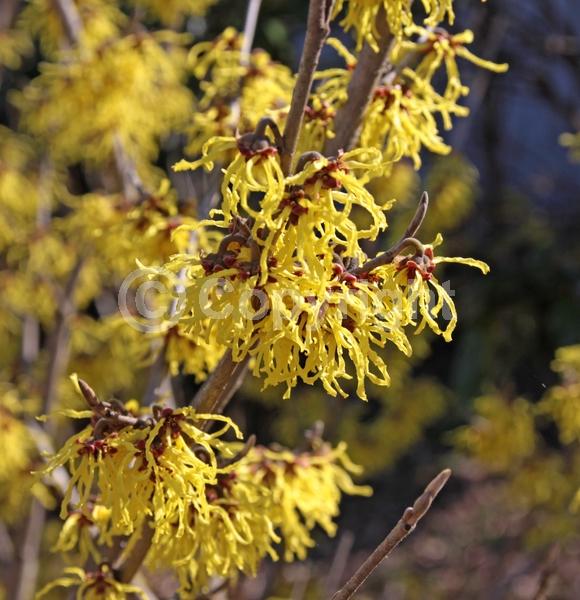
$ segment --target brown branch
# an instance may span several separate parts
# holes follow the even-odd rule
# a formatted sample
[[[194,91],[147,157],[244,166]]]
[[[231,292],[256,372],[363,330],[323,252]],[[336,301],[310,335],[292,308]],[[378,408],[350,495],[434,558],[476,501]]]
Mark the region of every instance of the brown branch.
[[[347,600],[352,597],[359,588],[384,559],[414,530],[417,524],[430,508],[434,500],[447,482],[451,474],[451,469],[445,469],[436,476],[428,485],[412,507],[406,508],[400,520],[382,542],[364,562],[349,580],[344,587],[333,595],[332,600]]]
[[[558,575],[558,561],[561,555],[561,546],[556,542],[551,548],[544,562],[540,575],[537,590],[533,597],[533,600],[548,600],[555,581]]]
[[[330,20],[334,3],[334,0],[310,0],[305,41],[295,86],[288,114],[283,138],[284,142],[281,160],[282,169],[285,174],[290,174],[299,136],[302,126],[305,111],[323,46],[330,32]]]
[[[416,235],[423,222],[429,207],[429,196],[425,190],[421,195],[418,206],[414,215],[406,230],[401,239],[413,237]]]
[[[376,25],[380,38],[378,52],[375,52],[366,42],[360,54],[347,89],[348,98],[346,102],[337,112],[334,123],[335,137],[327,140],[324,151],[324,155],[331,156],[336,155],[340,149],[348,150],[354,146],[358,138],[363,116],[367,107],[372,99],[373,93],[388,65],[388,60],[393,38],[387,24],[387,18],[382,5],[377,15]]]
[[[368,273],[381,266],[391,263],[402,250],[410,246],[414,246],[421,255],[424,251],[423,246],[414,236],[418,231],[426,215],[429,204],[429,200],[427,192],[423,192],[417,209],[410,223],[402,237],[397,243],[385,252],[375,257],[352,271],[355,274]]]
[[[217,414],[222,413],[229,401],[241,384],[247,372],[249,360],[249,357],[239,362],[234,362],[232,358],[232,353],[228,349],[214,370],[197,393],[193,401],[193,404],[199,413],[212,413]],[[205,426],[209,426],[210,422],[206,422]]]
[[[220,460],[218,462],[219,467],[222,468],[234,464],[244,458],[255,447],[256,443],[256,436],[252,433],[247,439],[242,448],[233,456],[229,458]]]
[[[36,585],[39,568],[39,553],[46,520],[46,511],[43,506],[37,499],[33,498],[26,525],[24,540],[20,554],[20,559],[21,567],[14,597],[15,600],[29,600],[33,597]]]

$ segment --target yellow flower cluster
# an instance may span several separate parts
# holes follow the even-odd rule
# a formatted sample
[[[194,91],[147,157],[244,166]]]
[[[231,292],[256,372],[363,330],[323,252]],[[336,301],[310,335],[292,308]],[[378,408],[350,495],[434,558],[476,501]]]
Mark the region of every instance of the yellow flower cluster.
[[[12,523],[22,516],[28,505],[30,492],[39,493],[43,491],[41,483],[35,483],[30,474],[31,469],[39,457],[32,435],[20,418],[22,411],[22,402],[14,388],[4,385],[0,387],[0,461],[0,520],[7,523]]]
[[[483,464],[490,469],[502,472],[508,470],[533,455],[536,445],[536,438],[533,409],[525,399],[519,398],[512,400],[507,400],[499,395],[489,395],[478,398],[475,402],[475,408],[477,419],[470,425],[458,429],[453,435],[454,441],[460,449],[467,450]]]
[[[276,450],[259,447],[250,452],[240,466],[240,476],[247,478],[256,485],[268,489],[272,501],[269,510],[269,517],[280,534],[284,544],[284,559],[290,561],[296,558],[303,560],[306,556],[308,549],[315,545],[310,532],[318,525],[330,536],[335,536],[336,526],[333,520],[339,513],[339,505],[342,494],[370,496],[372,492],[371,487],[354,485],[350,474],[360,474],[360,468],[353,464],[346,454],[346,446],[343,442],[334,449],[323,443],[319,443],[311,452],[295,453],[285,450]]]
[[[373,149],[356,149],[329,159],[315,152],[302,155],[294,175],[283,176],[277,147],[266,133],[268,126],[276,139],[277,127],[266,119],[255,132],[236,138],[211,138],[205,145],[202,158],[194,163],[183,161],[174,166],[177,171],[204,167],[211,171],[218,156],[233,152],[233,160],[224,171],[221,210],[213,212],[223,220],[209,220],[199,226],[227,229],[216,251],[200,257],[178,256],[166,266],[175,272],[186,271],[187,313],[180,320],[193,335],[213,335],[219,344],[231,349],[236,362],[252,356],[254,374],[263,377],[265,386],[287,384],[287,397],[299,379],[310,384],[319,380],[330,395],[344,394],[339,380],[350,379],[349,364],[354,364],[358,395],[365,400],[365,378],[379,385],[389,385],[389,374],[379,350],[390,342],[409,355],[410,347],[404,328],[416,325],[416,313],[420,318],[417,333],[427,326],[450,341],[457,319],[452,299],[432,273],[440,262],[459,262],[488,271],[487,265],[470,259],[435,257],[432,248],[442,242],[439,236],[433,246],[425,247],[416,240],[405,240],[400,250],[411,247],[415,253],[366,268],[367,258],[360,245],[363,240],[374,240],[387,226],[384,212],[390,203],[380,207],[365,187],[369,180],[385,170],[380,151]],[[449,321],[443,329],[437,319],[442,316]]]
[[[70,162],[102,163],[110,159],[119,143],[130,157],[137,161],[154,158],[158,152],[157,140],[171,131],[183,125],[190,110],[191,94],[182,84],[185,74],[186,53],[183,48],[185,39],[173,32],[159,32],[155,34],[134,34],[90,49],[82,47],[69,52],[64,61],[57,63],[43,63],[40,76],[30,82],[22,92],[13,94],[13,101],[22,112],[23,126],[40,140],[44,140],[55,159]]]
[[[402,61],[407,54],[423,56],[418,65],[414,70],[416,77],[426,83],[430,84],[436,74],[443,65],[445,69],[447,81],[445,89],[442,95],[447,102],[454,103],[470,91],[461,81],[457,59],[462,58],[481,68],[497,73],[505,73],[508,69],[508,64],[499,64],[477,57],[465,45],[473,43],[474,37],[472,30],[467,30],[457,34],[451,34],[444,30],[439,28],[433,30],[414,25],[407,28],[406,32],[409,37],[417,36],[417,41],[405,40],[397,47],[397,58]]]
[[[312,528],[319,526],[333,536],[342,494],[370,495],[370,488],[355,485],[350,476],[360,471],[347,457],[345,443],[334,449],[319,439],[312,441],[312,450],[295,453],[285,449],[245,448],[241,443],[226,441],[223,437],[230,431],[241,438],[240,430],[225,416],[200,414],[190,408],[174,409],[155,407],[150,411],[131,410],[117,402],[110,403],[95,400],[90,411],[61,411],[75,418],[91,418],[91,424],[70,438],[40,472],[46,474],[65,464],[72,475],[60,510],[65,522],[55,548],[64,552],[76,552],[83,561],[89,556],[98,563],[101,559],[101,546],[112,546],[114,536],[124,535],[130,538],[124,553],[129,552],[145,527],[154,529],[147,564],[152,568],[171,566],[177,572],[183,594],[193,594],[207,588],[213,577],[236,578],[240,572],[254,574],[265,555],[278,560],[277,544],[284,542],[284,560],[305,557],[308,548],[314,545],[311,535]],[[209,421],[223,424],[216,432],[208,433],[203,428]],[[94,573],[83,575],[83,581],[90,587],[94,581]],[[45,591],[63,583],[56,580]]]
[[[226,28],[215,40],[196,44],[190,51],[189,64],[195,78],[199,80],[200,96],[196,101],[191,122],[187,128],[189,143],[186,149],[192,155],[198,155],[207,141],[214,136],[231,136],[238,130],[242,132],[253,130],[260,119],[266,116],[276,118],[280,127],[283,120],[283,110],[289,104],[295,79],[290,69],[275,62],[264,50],[254,49],[244,61],[241,52],[244,37],[232,28]],[[227,159],[225,155],[215,157],[220,161]]]
[[[231,428],[238,437],[242,435],[230,420],[219,415],[196,414],[192,408],[158,410],[157,419],[142,419],[119,407],[119,414],[112,418],[101,416],[77,435],[72,436],[48,462],[42,473],[49,473],[59,466],[67,465],[71,473],[71,478],[61,506],[61,518],[67,518],[70,509],[84,511],[90,509],[94,503],[95,489],[98,494],[98,503],[104,505],[110,511],[109,520],[100,532],[102,539],[109,544],[114,535],[133,535],[149,520],[158,538],[166,527],[179,536],[183,535],[192,505],[202,518],[208,518],[209,508],[205,495],[205,488],[216,481],[218,474],[228,472],[229,468],[219,468],[215,451],[224,452],[228,457],[228,449],[220,438]],[[199,423],[210,420],[225,423],[216,433],[207,433],[198,427]],[[92,411],[64,411],[68,415],[81,418],[95,417]],[[112,408],[103,404],[102,415],[109,414]],[[79,499],[73,500],[74,489]]]
[[[39,600],[47,595],[56,588],[63,588],[76,587],[77,589],[74,597],[78,600],[127,600],[136,597],[146,600],[147,596],[139,587],[129,584],[124,584],[117,581],[110,566],[104,563],[99,565],[95,571],[86,571],[82,568],[70,567],[65,569],[64,575],[51,582],[38,592],[34,598]]]
[[[402,157],[411,157],[417,169],[421,164],[420,154],[423,147],[436,154],[448,154],[451,149],[441,138],[439,120],[445,130],[452,129],[452,117],[467,117],[470,109],[457,103],[470,90],[461,82],[457,61],[458,57],[467,60],[479,67],[499,73],[506,71],[507,66],[478,58],[465,47],[473,41],[473,33],[469,30],[453,36],[441,28],[430,29],[409,25],[405,30],[405,36],[390,53],[394,67],[379,80],[363,119],[359,142],[362,147],[382,149],[385,161],[395,161]],[[346,50],[339,41],[331,38],[328,42],[345,60],[345,68],[330,69],[317,73],[320,84],[311,98],[307,109],[301,150],[321,150],[326,139],[333,137],[333,118],[337,110],[347,101],[347,90],[357,58]],[[446,84],[442,94],[438,92],[434,80],[443,68],[446,72]],[[417,66],[413,68],[404,65],[415,62]]]
[[[413,23],[410,0],[338,0],[335,6],[335,14],[339,14],[346,4],[346,14],[340,24],[347,30],[355,28],[358,50],[365,41],[374,49],[378,49],[378,44],[383,36],[379,32],[380,27],[382,30],[383,23],[387,25],[392,35],[397,39],[401,39],[407,27]],[[424,24],[430,27],[437,25],[447,17],[452,25],[454,18],[452,0],[420,0],[427,15]]]
[[[486,470],[506,475],[503,485],[506,500],[527,513],[526,542],[533,546],[543,546],[564,540],[578,533],[578,512],[580,508],[580,465],[578,412],[580,404],[580,345],[558,348],[552,368],[562,376],[561,384],[548,389],[539,403],[533,404],[521,398],[509,401],[498,395],[483,396],[475,402],[476,415],[470,424],[457,430],[453,435],[456,445],[478,461]],[[562,443],[561,448],[546,444],[541,434],[547,419],[553,420]]]
[[[580,346],[571,346],[558,349],[553,365],[553,369],[561,374],[563,381],[562,385],[551,387],[538,406],[540,413],[550,415],[557,425],[561,441],[565,444],[569,444],[580,441]]]
[[[59,51],[66,45],[67,33],[60,14],[55,8],[51,0],[30,0],[20,14],[18,21],[18,30],[22,31],[39,40],[41,48],[45,56],[51,59],[57,57]],[[114,0],[74,0],[82,26],[81,38],[79,42],[84,48],[95,49],[100,45],[117,36],[121,27],[127,19]]]

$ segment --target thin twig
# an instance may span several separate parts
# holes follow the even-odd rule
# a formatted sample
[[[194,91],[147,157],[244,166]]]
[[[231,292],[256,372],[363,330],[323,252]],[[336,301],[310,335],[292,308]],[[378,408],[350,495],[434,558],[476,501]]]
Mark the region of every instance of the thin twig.
[[[352,597],[359,588],[384,559],[414,530],[417,524],[430,508],[434,500],[448,481],[451,474],[451,469],[445,469],[436,476],[428,485],[412,507],[406,508],[400,520],[382,542],[364,562],[349,580],[344,587],[334,594],[331,600],[347,600]]]
[[[51,412],[56,400],[58,389],[58,384],[65,372],[70,353],[70,322],[75,313],[74,295],[84,263],[84,258],[79,258],[72,270],[59,303],[59,312],[49,348],[50,352],[50,358],[43,393],[43,410],[46,415]],[[20,569],[15,596],[15,600],[27,600],[32,597],[36,585],[39,563],[39,555],[46,518],[46,511],[37,499],[33,499],[30,509],[22,547],[20,554]],[[47,423],[46,428],[47,433],[52,437],[56,432],[56,421],[52,420]]]
[[[330,597],[332,593],[338,586],[341,580],[354,543],[355,537],[352,531],[346,531],[340,538],[330,567],[324,585],[326,594],[325,597]]]
[[[64,28],[65,35],[70,45],[78,44],[81,36],[83,25],[80,15],[76,6],[72,0],[55,0],[54,3],[59,15]]]
[[[233,456],[229,458],[217,461],[219,466],[221,468],[234,464],[239,461],[243,458],[255,447],[256,441],[256,437],[253,433],[247,439],[242,448]]]
[[[415,213],[413,217],[401,239],[415,237],[424,220],[428,210],[429,204],[429,197],[426,191],[424,191],[421,196]]]
[[[74,296],[84,264],[84,258],[79,257],[70,274],[61,299],[59,303],[59,312],[55,329],[53,333],[49,349],[50,360],[45,383],[43,397],[44,403],[43,410],[46,415],[52,412],[55,402],[58,389],[58,384],[65,372],[70,353],[70,322],[76,311],[74,303]],[[52,428],[56,426],[56,420],[48,421],[47,429],[49,433],[53,434]]]
[[[255,35],[256,27],[262,0],[249,0],[243,32],[243,40],[240,55],[240,62],[242,66],[248,66],[249,64],[250,55]]]
[[[532,600],[548,600],[551,591],[553,587],[554,582],[557,577],[558,564],[561,554],[561,546],[557,543],[552,546],[544,563],[539,577],[538,588]]]
[[[330,32],[330,20],[334,3],[334,0],[311,0],[309,6],[306,35],[301,60],[288,114],[283,138],[284,142],[281,160],[282,171],[286,174],[290,173],[303,121],[305,111],[323,46]]]
[[[116,577],[117,580],[125,583],[131,582],[139,570],[150,548],[153,539],[154,529],[147,520],[142,527],[140,539],[134,545],[130,554],[125,557],[121,554],[122,562],[115,565]]]
[[[24,540],[20,553],[20,560],[21,566],[14,600],[29,600],[33,597],[36,585],[38,575],[40,550],[46,517],[46,511],[43,505],[35,498],[33,498],[26,525]]]
[[[422,193],[417,209],[409,225],[400,240],[389,249],[383,253],[378,255],[352,271],[354,274],[369,273],[373,270],[379,267],[391,263],[406,247],[414,246],[420,254],[423,250],[422,244],[414,238],[420,227],[426,215],[429,204],[429,200],[427,192]]]
[[[348,98],[346,102],[337,112],[334,123],[335,137],[327,140],[324,152],[327,156],[336,155],[340,149],[348,150],[356,144],[363,116],[382,75],[388,67],[388,60],[393,39],[387,24],[387,18],[382,5],[376,18],[376,27],[380,37],[378,51],[373,50],[366,42],[359,56],[347,89]]]

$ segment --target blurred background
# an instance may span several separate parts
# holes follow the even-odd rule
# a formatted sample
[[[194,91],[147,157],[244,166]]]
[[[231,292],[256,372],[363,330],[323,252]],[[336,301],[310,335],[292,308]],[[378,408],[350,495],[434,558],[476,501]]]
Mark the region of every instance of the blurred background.
[[[394,384],[387,390],[369,385],[369,402],[328,398],[319,389],[299,388],[290,401],[282,401],[280,390],[261,390],[260,382],[249,379],[228,411],[248,434],[256,433],[261,443],[299,444],[305,430],[321,419],[330,441],[347,440],[352,459],[365,467],[366,478],[375,490],[373,498],[345,498],[336,538],[319,535],[319,544],[306,562],[288,566],[266,565],[257,580],[240,583],[240,597],[323,598],[376,546],[439,467],[451,466],[455,475],[417,532],[373,575],[360,598],[416,599],[485,598],[580,598],[580,516],[574,507],[580,482],[580,349],[580,282],[580,164],[575,162],[574,139],[562,135],[580,130],[580,6],[577,0],[461,0],[453,30],[473,29],[476,39],[472,49],[479,56],[511,65],[508,73],[499,76],[462,63],[463,81],[471,87],[469,118],[459,120],[445,138],[455,150],[447,157],[425,154],[421,171],[402,161],[388,180],[375,183],[374,193],[400,199],[390,218],[392,239],[404,228],[423,188],[429,192],[432,205],[420,237],[428,242],[441,230],[445,239],[445,255],[478,257],[491,265],[491,273],[485,278],[468,269],[449,268],[441,279],[451,281],[460,320],[451,345],[436,337],[417,339],[412,362],[394,353],[389,364]],[[296,71],[303,40],[307,1],[264,0],[254,43]],[[200,39],[212,39],[228,25],[243,29],[246,2],[221,0],[202,18],[192,18],[187,27]],[[17,114],[9,94],[38,73],[35,59],[26,59],[19,69],[3,68],[0,77],[0,136],[16,128]],[[94,366],[90,356],[109,351],[104,337],[72,357],[70,369],[83,377],[106,378],[118,365]],[[9,347],[14,341],[10,323],[3,323],[2,377],[18,381]],[[0,299],[5,322],[15,313],[4,247]],[[144,376],[134,374],[108,391],[122,395],[147,386]],[[181,385],[190,395],[197,387],[193,376],[181,376]],[[7,542],[1,542],[0,562],[11,565]],[[323,54],[323,67],[338,65],[335,52]],[[157,165],[165,169],[171,162],[171,150],[161,153]],[[80,191],[88,183],[71,168]],[[0,6],[0,33],[9,11]],[[344,43],[352,48],[350,37],[336,30]]]

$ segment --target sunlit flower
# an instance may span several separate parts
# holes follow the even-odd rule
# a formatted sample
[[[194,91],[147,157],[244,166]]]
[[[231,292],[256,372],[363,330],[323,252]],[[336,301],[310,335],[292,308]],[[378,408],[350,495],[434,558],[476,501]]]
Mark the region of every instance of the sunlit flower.
[[[508,65],[496,63],[477,57],[465,45],[472,43],[474,38],[473,32],[469,30],[456,34],[451,34],[440,28],[430,29],[414,25],[406,27],[405,33],[409,36],[418,36],[418,41],[403,40],[397,49],[399,61],[407,53],[413,53],[423,57],[415,69],[416,76],[430,83],[441,66],[445,67],[447,80],[443,97],[451,102],[455,102],[470,91],[461,81],[457,59],[462,58],[481,68],[497,73],[505,73],[508,69]]]
[[[364,42],[368,43],[373,49],[378,50],[378,43],[382,36],[379,32],[381,25],[379,19],[383,20],[395,38],[402,39],[405,28],[413,23],[411,8],[411,3],[406,0],[338,0],[335,6],[335,14],[339,13],[345,5],[347,12],[341,23],[345,30],[354,29],[356,33],[357,46],[359,50]],[[437,25],[446,17],[452,25],[454,18],[452,0],[421,0],[427,17],[424,22],[427,27]]]
[[[369,496],[373,493],[370,487],[354,485],[350,474],[359,474],[360,468],[353,464],[347,456],[345,444],[340,444],[334,449],[325,443],[321,443],[311,452],[294,453],[286,450],[275,450],[259,447],[250,452],[243,462],[246,473],[241,475],[268,489],[272,499],[269,509],[269,516],[275,526],[280,532],[284,546],[284,560],[305,559],[308,549],[315,545],[310,532],[319,525],[328,535],[334,536],[336,529],[335,519],[339,512],[339,506],[342,494]]]
[[[112,535],[132,535],[148,519],[158,535],[168,523],[175,527],[175,535],[181,536],[187,524],[191,506],[204,517],[208,517],[209,507],[206,497],[206,486],[215,484],[220,473],[229,471],[218,466],[216,451],[229,455],[228,449],[220,439],[231,428],[238,437],[242,435],[230,419],[217,415],[198,414],[191,408],[156,410],[155,415],[134,416],[120,405],[100,404],[96,415],[91,411],[63,411],[67,415],[78,418],[92,417],[92,423],[78,434],[73,435],[49,461],[41,473],[49,473],[58,466],[67,465],[71,476],[61,507],[61,518],[67,518],[71,509],[78,511],[90,510],[94,504],[94,494],[98,493],[98,503],[111,510],[107,530]],[[199,423],[208,420],[222,422],[224,427],[213,433],[207,433],[198,428]],[[78,494],[78,499],[73,499],[74,488]]]

